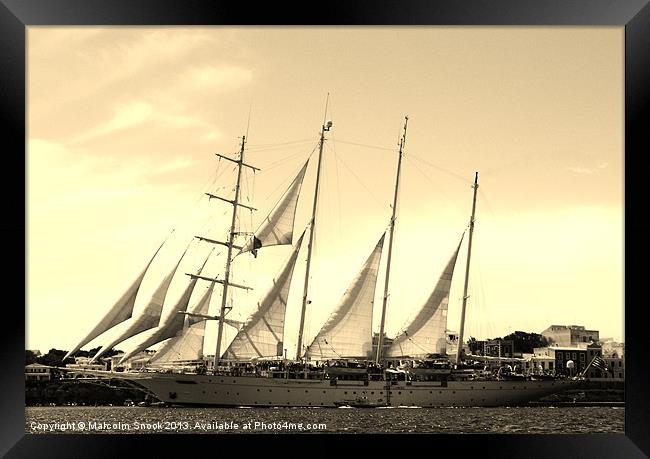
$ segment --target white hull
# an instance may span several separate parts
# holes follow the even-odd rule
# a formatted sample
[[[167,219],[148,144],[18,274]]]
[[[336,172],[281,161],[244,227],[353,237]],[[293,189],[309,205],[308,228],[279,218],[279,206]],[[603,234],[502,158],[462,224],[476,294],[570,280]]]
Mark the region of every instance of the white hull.
[[[438,382],[411,382],[399,381],[388,387],[386,381],[369,381],[365,386],[363,381],[339,381],[333,386],[329,380],[292,379],[176,374],[140,373],[122,376],[144,387],[166,403],[178,405],[206,405],[230,407],[251,406],[333,407],[350,400],[362,398],[372,405],[395,406],[441,407],[458,406],[506,406],[519,405],[562,390],[576,384],[573,380],[541,381],[448,381],[445,386]]]

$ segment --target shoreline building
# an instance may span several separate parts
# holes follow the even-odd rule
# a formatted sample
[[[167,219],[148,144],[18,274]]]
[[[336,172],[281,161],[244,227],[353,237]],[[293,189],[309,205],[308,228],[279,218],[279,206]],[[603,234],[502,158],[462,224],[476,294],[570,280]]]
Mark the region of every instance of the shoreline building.
[[[52,374],[51,367],[37,363],[33,363],[25,366],[25,381],[50,381],[52,378]]]
[[[514,340],[491,339],[493,340],[468,341],[467,345],[471,354],[479,356],[506,358],[515,357],[514,346]]]
[[[595,330],[587,330],[583,325],[552,325],[545,330],[541,332],[541,335],[549,340],[551,344],[568,347],[577,345],[581,343],[586,344],[599,342],[599,331]]]

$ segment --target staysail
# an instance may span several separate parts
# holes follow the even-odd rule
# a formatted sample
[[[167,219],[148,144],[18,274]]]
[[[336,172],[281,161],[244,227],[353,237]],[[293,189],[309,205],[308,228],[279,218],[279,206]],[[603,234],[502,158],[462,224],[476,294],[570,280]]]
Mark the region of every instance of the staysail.
[[[179,361],[184,361],[197,360],[203,357],[203,350],[206,320],[199,318],[188,316],[185,321],[184,328],[172,338],[165,342],[149,361],[150,364],[164,364]],[[199,301],[190,311],[194,314],[203,315],[207,315],[209,310],[211,296],[213,292],[215,284],[213,282],[208,288]]]
[[[223,359],[236,360],[246,360],[261,357],[270,357],[282,354],[282,349],[286,308],[293,272],[304,235],[304,231],[286,263],[275,280],[273,285],[259,305],[257,311],[247,320],[223,355]]]
[[[153,334],[143,341],[129,352],[124,355],[118,364],[127,360],[139,352],[165,340],[174,337],[178,332],[182,330],[185,320],[183,312],[187,311],[190,299],[198,280],[198,277],[191,277],[188,285],[177,303],[173,308],[170,316],[166,318],[165,322],[160,325]],[[200,275],[212,253],[212,250],[196,273]]]
[[[172,280],[177,270],[189,247],[185,250],[175,266],[164,279],[153,294],[149,302],[140,315],[136,319],[131,319],[129,327],[109,343],[103,346],[97,354],[93,357],[92,361],[95,361],[114,346],[119,343],[142,332],[158,326],[159,324],[165,298]]]
[[[434,290],[417,315],[413,320],[395,339],[386,354],[387,357],[420,356],[437,353],[446,354],[446,338],[447,318],[449,295],[454,268],[463,237],[440,277]]]
[[[373,303],[380,259],[385,235],[384,234],[343,296],[339,304],[305,352],[305,357],[309,359],[333,359],[347,357],[367,357],[372,349],[372,323]]]
[[[301,186],[304,178],[308,163],[308,160],[298,173],[280,200],[254,233],[253,237],[247,241],[240,251],[240,253],[251,251],[256,257],[257,249],[267,246],[292,244],[293,229],[297,204]]]
[[[124,293],[90,332],[71,350],[66,355],[63,360],[71,356],[88,343],[98,336],[116,325],[125,321],[132,317],[134,306],[138,291],[149,268],[158,253],[166,241],[164,241],[156,251],[150,260],[142,271],[132,284],[128,287]]]

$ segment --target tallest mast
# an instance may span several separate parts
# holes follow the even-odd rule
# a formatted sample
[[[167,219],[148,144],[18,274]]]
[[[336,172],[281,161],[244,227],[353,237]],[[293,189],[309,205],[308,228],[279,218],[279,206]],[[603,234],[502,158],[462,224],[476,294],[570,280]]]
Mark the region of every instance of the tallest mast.
[[[383,340],[388,294],[389,279],[392,251],[396,213],[397,202],[400,178],[401,164],[405,144],[408,116],[405,116],[404,130],[399,146],[399,154],[395,188],[389,234],[389,241],[384,289],[380,327],[377,346],[377,351],[375,359],[375,363],[379,363],[381,356],[381,351],[383,344]]]
[[[319,147],[319,153],[316,177],[315,190],[313,202],[312,214],[310,222],[310,234],[308,246],[308,251],[306,265],[304,287],[302,305],[296,353],[296,360],[300,360],[302,352],[302,348],[304,327],[306,308],[308,301],[308,288],[314,235],[316,219],[316,213],[319,190],[322,159],[325,136],[325,132],[328,132],[332,126],[332,121],[324,121],[321,129]],[[325,117],[327,116],[327,102],[326,104]]]

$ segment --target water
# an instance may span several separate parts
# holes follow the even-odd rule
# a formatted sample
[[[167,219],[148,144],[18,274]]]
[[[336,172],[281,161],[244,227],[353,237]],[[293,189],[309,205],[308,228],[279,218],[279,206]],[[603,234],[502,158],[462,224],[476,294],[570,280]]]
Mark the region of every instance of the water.
[[[296,432],[327,433],[589,433],[624,433],[624,408],[598,407],[508,407],[497,408],[469,407],[423,409],[410,407],[378,408],[366,409],[356,408],[192,408],[127,407],[26,407],[26,433],[46,433],[281,433]]]

